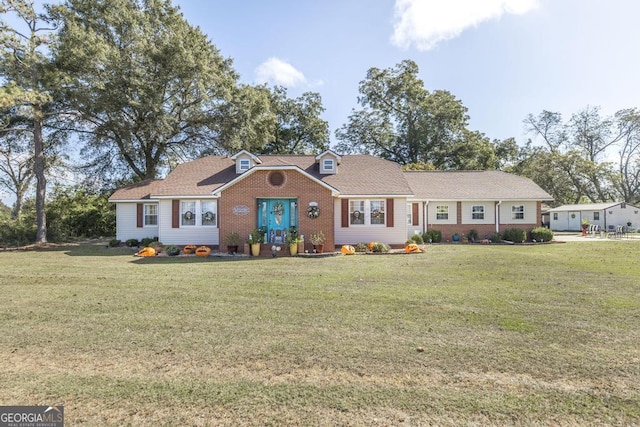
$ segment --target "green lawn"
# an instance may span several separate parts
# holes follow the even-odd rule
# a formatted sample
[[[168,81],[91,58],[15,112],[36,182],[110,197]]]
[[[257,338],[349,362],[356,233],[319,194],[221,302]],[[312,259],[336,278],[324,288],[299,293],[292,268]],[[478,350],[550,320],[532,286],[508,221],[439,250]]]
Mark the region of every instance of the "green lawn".
[[[639,425],[640,418],[640,242],[622,241],[521,246],[483,245],[433,245],[424,254],[347,256],[312,259],[283,257],[264,259],[134,258],[131,250],[89,245],[63,247],[55,250],[0,252],[0,405],[64,404],[67,426],[186,425]]]

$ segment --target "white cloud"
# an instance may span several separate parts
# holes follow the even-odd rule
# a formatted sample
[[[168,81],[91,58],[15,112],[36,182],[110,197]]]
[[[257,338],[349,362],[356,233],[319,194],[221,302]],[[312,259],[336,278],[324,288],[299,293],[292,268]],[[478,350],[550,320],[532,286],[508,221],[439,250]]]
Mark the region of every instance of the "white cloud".
[[[255,73],[255,79],[257,83],[268,83],[276,85],[281,85],[289,88],[308,83],[303,73],[290,64],[275,57],[271,57],[256,68]]]
[[[476,26],[484,21],[500,18],[504,13],[517,14],[523,14],[536,8],[539,4],[539,0],[400,0],[396,0],[395,7],[395,19],[394,32],[391,38],[392,44],[405,49],[414,44],[418,50],[429,50],[433,48],[440,42],[454,38],[461,34],[467,28]]]

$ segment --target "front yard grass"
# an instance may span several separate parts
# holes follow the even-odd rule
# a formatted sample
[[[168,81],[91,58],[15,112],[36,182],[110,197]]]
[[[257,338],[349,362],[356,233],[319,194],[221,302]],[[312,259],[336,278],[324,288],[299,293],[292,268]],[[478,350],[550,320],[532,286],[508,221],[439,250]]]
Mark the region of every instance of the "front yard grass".
[[[282,257],[266,259],[133,258],[131,250],[92,245],[68,246],[56,250],[0,252],[0,405],[64,405],[67,425],[478,425],[638,425],[640,419],[640,243],[622,241],[525,246],[433,245],[424,254],[384,256],[345,256],[314,259]]]

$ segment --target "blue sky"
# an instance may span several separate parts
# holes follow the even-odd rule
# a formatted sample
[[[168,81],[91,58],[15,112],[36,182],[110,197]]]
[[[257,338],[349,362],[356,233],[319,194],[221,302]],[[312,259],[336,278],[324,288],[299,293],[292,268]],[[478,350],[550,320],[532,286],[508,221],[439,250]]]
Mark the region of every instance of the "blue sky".
[[[526,142],[522,121],[529,113],[538,114],[544,109],[560,112],[567,117],[588,105],[601,107],[602,114],[609,115],[620,109],[637,106],[640,99],[640,58],[638,54],[640,3],[636,0],[382,0],[237,0],[175,0],[187,20],[204,31],[225,57],[232,57],[243,82],[281,84],[289,88],[289,96],[298,96],[305,91],[315,91],[321,94],[332,133],[346,122],[352,109],[357,107],[358,85],[370,67],[387,68],[409,58],[420,66],[420,76],[429,90],[441,89],[450,91],[469,109],[470,128],[484,133],[493,140],[514,137],[521,143]]]

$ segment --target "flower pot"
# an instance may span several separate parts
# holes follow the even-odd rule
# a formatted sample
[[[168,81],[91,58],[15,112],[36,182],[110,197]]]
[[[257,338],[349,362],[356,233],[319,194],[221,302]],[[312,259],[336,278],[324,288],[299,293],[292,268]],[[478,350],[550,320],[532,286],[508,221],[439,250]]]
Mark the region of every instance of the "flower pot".
[[[298,251],[298,243],[293,243],[289,245],[289,249],[291,256],[293,256],[297,255]]]
[[[324,253],[324,244],[320,244],[318,245],[314,245],[314,249],[316,253]]]
[[[251,255],[254,256],[258,256],[260,255],[261,247],[261,243],[252,243],[251,246]]]

